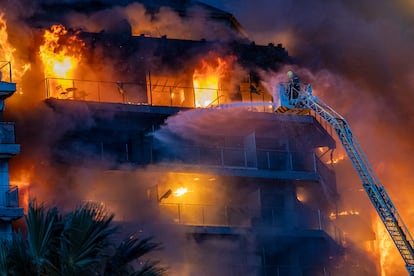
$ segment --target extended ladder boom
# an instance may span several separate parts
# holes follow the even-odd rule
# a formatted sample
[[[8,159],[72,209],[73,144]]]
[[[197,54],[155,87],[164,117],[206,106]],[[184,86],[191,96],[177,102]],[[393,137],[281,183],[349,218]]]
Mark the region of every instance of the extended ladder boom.
[[[409,231],[391,200],[384,187],[380,182],[369,162],[367,158],[353,134],[346,120],[339,114],[326,104],[312,95],[311,85],[301,85],[297,98],[289,97],[289,91],[288,86],[281,84],[280,89],[281,98],[285,96],[289,98],[289,104],[295,108],[306,108],[312,110],[327,122],[333,128],[346,151],[348,156],[357,172],[362,182],[363,187],[396,246],[404,261],[407,269],[410,275],[414,276],[414,242]]]

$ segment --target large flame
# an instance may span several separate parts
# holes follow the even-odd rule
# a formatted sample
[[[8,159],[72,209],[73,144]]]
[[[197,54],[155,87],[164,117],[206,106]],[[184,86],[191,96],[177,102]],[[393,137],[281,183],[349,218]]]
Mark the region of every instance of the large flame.
[[[0,54],[0,59],[4,61],[9,61],[13,63],[14,63],[14,58],[13,53],[17,50],[8,42],[7,24],[3,13],[0,13],[0,42],[1,40],[0,49],[1,49]]]
[[[219,103],[219,98],[221,95],[221,91],[220,83],[222,79],[225,75],[229,73],[234,57],[231,56],[226,58],[222,58],[218,57],[211,60],[207,59],[203,59],[200,64],[199,67],[195,69],[193,76],[193,82],[195,98],[195,107],[206,107],[210,105]]]
[[[82,50],[85,44],[75,35],[68,35],[68,32],[63,25],[53,25],[50,29],[45,31],[43,37],[44,41],[39,50],[41,59],[44,66],[44,71],[45,77],[60,78],[64,78],[69,79],[74,77],[74,72],[82,57]]]
[[[395,272],[395,268],[400,268],[404,267],[403,261],[400,255],[391,238],[379,217],[377,217],[374,222],[374,226],[376,230],[377,236],[377,242],[378,254],[381,276],[390,276],[399,275],[399,272]]]
[[[0,61],[4,61],[9,62],[13,65],[12,70],[13,79],[11,80],[6,76],[4,74],[9,73],[9,67],[4,67],[0,68],[1,72],[3,73],[3,81],[10,81],[19,82],[26,71],[30,69],[30,63],[25,63],[20,59],[15,59],[16,48],[12,46],[9,40],[7,29],[7,23],[4,17],[4,13],[0,13]],[[5,64],[1,64],[2,67]]]

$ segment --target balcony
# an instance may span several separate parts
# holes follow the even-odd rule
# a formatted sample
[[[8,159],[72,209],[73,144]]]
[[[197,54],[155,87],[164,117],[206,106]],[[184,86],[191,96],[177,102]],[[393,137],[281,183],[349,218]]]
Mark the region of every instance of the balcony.
[[[11,63],[6,61],[0,61],[0,100],[3,100],[7,98],[13,94],[16,90],[16,83],[12,83],[12,78]]]
[[[131,105],[157,106],[186,108],[205,107],[209,108],[231,103],[231,101],[225,95],[229,92],[221,88],[198,88],[201,90],[208,91],[212,95],[205,105],[199,106],[197,103],[197,94],[192,82],[185,81],[184,84],[177,85],[176,80],[172,77],[166,77],[154,76],[149,74],[140,82],[122,82],[108,81],[86,80],[55,78],[46,78],[45,82],[46,98],[69,100],[91,101],[101,103],[119,103]],[[273,112],[274,108],[270,94],[253,95],[249,92],[250,97],[242,97],[242,101],[246,103],[251,103],[245,105],[246,109],[261,112]],[[265,102],[270,104],[262,105],[264,104],[257,105],[256,102]]]
[[[221,148],[199,147],[187,147],[180,145],[169,147],[173,149],[166,154],[163,152],[161,156],[153,155],[156,163],[162,163],[166,164],[170,162],[176,163],[180,163],[188,169],[200,167],[212,167],[217,172],[223,175],[255,177],[268,178],[301,179],[317,181],[324,179],[326,183],[335,183],[335,177],[334,172],[325,165],[317,156],[314,152],[301,152],[270,150],[264,150],[248,151],[238,148]],[[335,189],[330,188],[334,193]]]
[[[24,213],[23,212],[23,208],[19,208],[18,191],[18,187],[16,186],[11,186],[13,187],[3,185],[1,186],[0,187],[0,220],[5,221],[10,221],[23,217]],[[3,191],[2,195],[1,191]]]
[[[343,237],[342,233],[334,224],[327,215],[318,210],[299,207],[292,210],[277,208],[268,208],[252,209],[242,206],[230,206],[208,205],[197,204],[161,203],[159,207],[160,212],[164,219],[169,223],[188,226],[202,227],[202,232],[207,233],[209,228],[223,229],[228,234],[227,228],[250,228],[260,232],[277,233],[283,235],[292,235],[309,236],[322,235],[323,232],[327,234],[338,243],[343,242]]]

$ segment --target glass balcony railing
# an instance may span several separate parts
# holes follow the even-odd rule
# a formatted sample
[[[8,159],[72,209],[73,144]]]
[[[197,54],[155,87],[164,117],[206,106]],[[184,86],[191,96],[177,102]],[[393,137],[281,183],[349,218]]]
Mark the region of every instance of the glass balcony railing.
[[[342,242],[343,238],[342,232],[335,226],[328,216],[319,210],[299,207],[291,210],[276,208],[269,208],[251,209],[239,206],[225,206],[196,204],[162,203],[159,205],[160,213],[169,223],[196,226],[210,226],[241,227],[276,228],[282,231],[307,230],[320,230],[325,232],[338,242]]]
[[[50,78],[45,78],[46,98],[89,101],[104,103],[120,103],[127,104],[192,108],[199,107],[203,107],[207,108],[221,106],[232,102],[227,95],[230,92],[221,88],[201,88],[195,89],[191,83],[187,82],[178,85],[172,82],[170,78],[159,78],[151,76],[147,76],[141,83],[105,81],[80,80],[76,79]],[[241,99],[246,109],[259,112],[274,112],[274,107],[271,96],[267,93],[262,93],[259,95],[250,93],[250,97],[242,97]],[[199,104],[198,96],[200,96],[196,90],[207,91],[213,96],[204,100],[202,105]]]
[[[169,147],[178,150],[171,150],[167,153],[155,157],[157,162],[170,161],[176,161],[191,164],[212,166],[244,168],[281,171],[323,172],[333,174],[333,173],[317,156],[314,152],[299,152],[272,150],[261,150],[259,149],[254,152],[238,148],[220,148],[198,147],[186,147],[181,146]]]
[[[244,275],[254,276],[258,275],[269,276],[287,276],[310,275],[333,275],[328,269],[321,266],[317,268],[304,267],[297,265],[298,266],[290,265],[261,265],[251,264],[253,265],[245,264],[228,264],[230,263],[221,264],[215,263],[215,269],[220,271],[221,275],[235,276]],[[180,275],[184,272],[193,271],[197,271],[197,275],[202,276],[211,276],[211,269],[206,268],[206,263],[175,263],[172,265],[170,270],[174,273]],[[222,259],[226,260],[229,258],[224,258]]]
[[[11,83],[12,81],[12,74],[11,63],[8,61],[0,61],[0,82],[7,82]]]

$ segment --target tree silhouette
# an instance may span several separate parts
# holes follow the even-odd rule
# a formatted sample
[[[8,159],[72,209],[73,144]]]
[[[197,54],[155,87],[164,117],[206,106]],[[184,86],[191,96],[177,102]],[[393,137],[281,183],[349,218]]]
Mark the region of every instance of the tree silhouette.
[[[0,275],[74,275],[78,276],[85,275],[98,275],[106,276],[119,275],[154,276],[163,275],[167,269],[159,265],[159,262],[144,259],[144,256],[153,251],[160,249],[160,244],[153,242],[153,237],[139,238],[130,234],[117,245],[115,235],[118,231],[117,227],[112,226],[113,214],[109,214],[102,205],[94,203],[86,203],[65,215],[61,215],[56,207],[47,207],[43,204],[38,204],[35,200],[29,203],[28,213],[25,218],[28,234],[14,233],[11,240],[2,240],[0,246]]]

